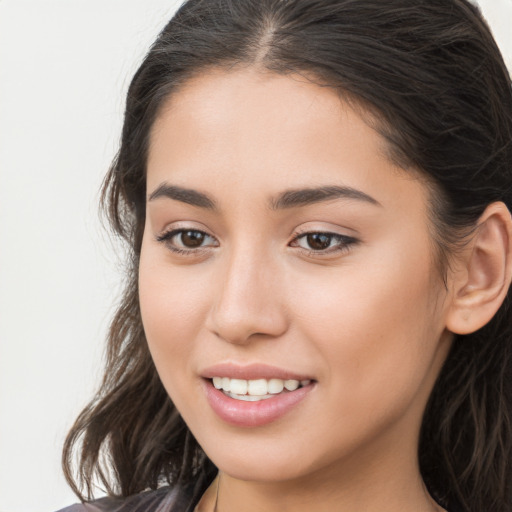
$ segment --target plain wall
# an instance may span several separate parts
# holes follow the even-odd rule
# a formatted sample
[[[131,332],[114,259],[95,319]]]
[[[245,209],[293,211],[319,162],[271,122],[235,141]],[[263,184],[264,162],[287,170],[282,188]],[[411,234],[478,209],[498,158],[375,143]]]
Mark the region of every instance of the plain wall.
[[[103,231],[97,215],[98,192],[104,175],[116,150],[121,126],[124,97],[129,80],[151,42],[179,4],[171,0],[0,0],[0,512],[50,512],[76,501],[64,482],[60,467],[60,450],[66,431],[98,383],[106,329],[122,280],[122,252]],[[480,2],[512,69],[512,0],[484,0]]]

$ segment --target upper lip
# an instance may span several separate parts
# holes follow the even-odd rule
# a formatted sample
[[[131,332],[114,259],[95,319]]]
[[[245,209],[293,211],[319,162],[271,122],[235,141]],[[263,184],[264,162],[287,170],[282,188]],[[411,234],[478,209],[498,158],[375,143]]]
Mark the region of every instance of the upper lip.
[[[236,364],[231,362],[226,362],[211,366],[201,371],[200,375],[204,378],[210,379],[214,377],[225,377],[249,380],[264,379],[271,379],[273,378],[285,380],[314,380],[311,376],[294,372],[290,370],[260,363],[255,363],[247,365]]]

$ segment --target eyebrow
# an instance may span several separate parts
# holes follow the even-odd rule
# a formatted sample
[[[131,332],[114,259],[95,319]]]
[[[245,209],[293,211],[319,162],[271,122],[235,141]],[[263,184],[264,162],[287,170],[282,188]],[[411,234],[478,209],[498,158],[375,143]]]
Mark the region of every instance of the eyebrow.
[[[270,201],[270,205],[273,210],[293,208],[336,199],[354,199],[378,206],[382,206],[377,200],[365,193],[355,188],[343,186],[322,186],[320,187],[286,190]],[[184,188],[164,182],[157,187],[149,196],[149,201],[164,198],[172,199],[205,209],[216,210],[217,208],[216,202],[206,194],[193,189]]]
[[[166,198],[175,200],[199,207],[211,210],[216,210],[216,205],[215,201],[205,194],[192,189],[185,188],[169,184],[164,182],[157,187],[149,196],[149,202],[161,198]]]
[[[298,207],[331,200],[336,199],[354,199],[378,206],[382,206],[377,200],[365,193],[357,189],[351,187],[341,186],[323,186],[319,187],[289,190],[282,193],[278,197],[271,201],[271,209],[284,209]]]

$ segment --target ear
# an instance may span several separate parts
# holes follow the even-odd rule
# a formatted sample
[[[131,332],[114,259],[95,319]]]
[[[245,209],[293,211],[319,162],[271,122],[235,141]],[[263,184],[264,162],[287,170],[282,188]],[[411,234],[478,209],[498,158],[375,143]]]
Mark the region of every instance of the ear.
[[[495,202],[488,206],[478,221],[476,229],[468,245],[463,251],[453,273],[453,294],[447,317],[447,329],[456,334],[469,334],[479,329],[488,323],[496,313],[505,299],[512,277],[512,221],[511,214],[503,202]]]

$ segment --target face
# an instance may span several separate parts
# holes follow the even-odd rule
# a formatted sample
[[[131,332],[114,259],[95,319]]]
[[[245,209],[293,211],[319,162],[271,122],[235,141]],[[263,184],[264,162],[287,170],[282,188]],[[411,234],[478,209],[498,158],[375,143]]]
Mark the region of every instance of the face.
[[[197,77],[169,99],[152,129],[147,176],[147,215],[140,264],[140,301],[147,342],[164,386],[203,449],[219,468],[237,478],[263,481],[288,480],[318,473],[356,471],[357,465],[368,468],[373,461],[415,460],[418,433],[425,404],[451,342],[444,324],[450,302],[437,269],[429,227],[426,187],[411,174],[399,169],[387,158],[385,143],[332,89],[315,85],[300,78],[249,71],[213,72]]]

